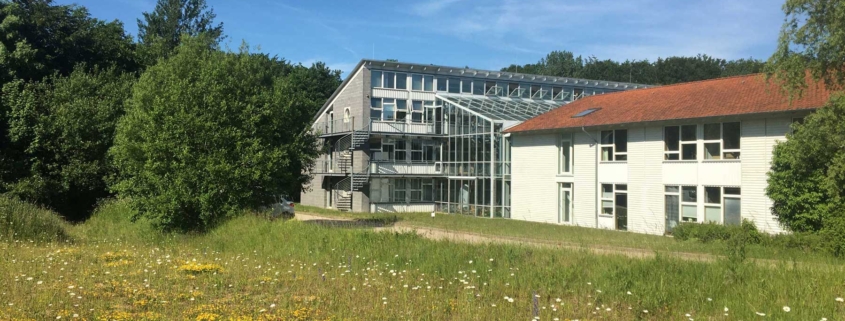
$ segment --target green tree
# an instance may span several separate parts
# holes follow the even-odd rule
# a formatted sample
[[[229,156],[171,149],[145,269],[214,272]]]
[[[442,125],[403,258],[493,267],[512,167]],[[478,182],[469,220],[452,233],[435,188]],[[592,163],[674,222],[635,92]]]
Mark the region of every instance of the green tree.
[[[184,36],[194,37],[204,34],[209,46],[216,46],[223,37],[223,23],[214,24],[216,14],[207,7],[205,0],[158,0],[154,11],[143,13],[143,20],[138,18],[138,37],[141,47],[140,51],[144,61],[148,65],[154,64],[156,60],[168,56],[181,42]]]
[[[829,244],[829,249],[836,254],[845,255],[845,143],[845,96],[841,91],[833,94],[827,105],[805,118],[804,125],[793,125],[795,133],[787,135],[787,140],[775,146],[771,169],[769,173],[767,194],[773,201],[772,211],[784,226],[795,232],[819,232]],[[766,67],[769,76],[793,97],[802,95],[807,86],[817,86],[820,81],[829,89],[840,90],[845,82],[845,2],[832,0],[788,0],[783,7],[786,17],[776,51],[769,60]]]
[[[55,209],[69,219],[74,221],[86,218],[93,208],[98,199],[109,195],[105,179],[110,171],[107,156],[107,152],[113,141],[116,123],[123,112],[123,102],[128,98],[134,78],[131,74],[119,73],[115,69],[86,71],[81,65],[67,77],[51,76],[40,82],[13,81],[2,88],[2,105],[7,106],[9,142],[11,146],[8,150],[16,151],[16,171],[5,176],[3,189],[28,201]]]
[[[204,230],[243,210],[269,204],[280,194],[291,193],[310,178],[302,171],[311,167],[318,153],[315,137],[307,130],[303,115],[314,109],[314,101],[324,101],[326,97],[304,89],[312,85],[299,82],[304,77],[287,77],[298,72],[287,63],[243,49],[237,54],[208,49],[206,41],[191,38],[180,45],[172,56],[147,69],[135,86],[124,117],[119,124],[115,144],[111,152],[118,174],[113,183],[113,190],[130,199],[139,216],[148,217],[160,227],[169,230]]]
[[[127,71],[136,71],[138,66],[134,52],[134,45],[131,38],[125,32],[121,23],[117,21],[107,22],[92,18],[84,7],[72,5],[54,5],[52,0],[16,0],[8,2],[0,0],[0,86],[5,83],[14,79],[29,81],[37,81],[52,74],[69,75],[78,63],[105,68],[113,67]]]

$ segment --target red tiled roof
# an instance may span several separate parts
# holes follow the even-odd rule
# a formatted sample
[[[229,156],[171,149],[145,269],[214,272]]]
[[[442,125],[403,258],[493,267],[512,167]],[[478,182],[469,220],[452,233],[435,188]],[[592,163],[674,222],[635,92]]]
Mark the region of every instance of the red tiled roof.
[[[775,112],[816,109],[822,107],[827,101],[831,93],[821,82],[810,82],[800,98],[796,98],[791,101],[780,89],[774,80],[766,81],[764,74],[749,75],[723,78],[611,93],[586,97],[528,120],[507,130],[508,133],[544,130],[638,123],[643,122],[688,119]],[[583,117],[573,118],[572,116],[591,108],[601,108]]]

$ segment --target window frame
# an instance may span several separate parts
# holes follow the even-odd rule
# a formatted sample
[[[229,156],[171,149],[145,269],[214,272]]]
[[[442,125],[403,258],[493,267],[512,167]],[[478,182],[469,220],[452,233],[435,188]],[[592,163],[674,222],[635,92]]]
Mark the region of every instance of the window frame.
[[[698,222],[699,220],[698,204],[699,200],[698,193],[698,187],[691,185],[664,185],[664,195],[678,195],[679,199],[678,218],[678,223]],[[696,217],[692,220],[686,219],[684,215],[684,206],[692,206],[695,210]],[[687,201],[684,199],[685,191],[689,189],[691,188],[695,191],[695,201]],[[665,192],[666,187],[678,187],[678,192],[676,193]],[[665,211],[664,214],[665,217]]]
[[[562,182],[558,184],[558,224],[571,224],[573,220],[574,198],[574,183]],[[568,191],[570,196],[568,207],[564,205],[565,198],[564,196],[566,191]],[[564,214],[564,210],[568,210],[568,215]]]
[[[627,129],[616,129],[614,130],[604,130],[600,131],[600,142],[599,147],[600,152],[601,162],[627,162],[627,158],[628,154],[627,149],[628,141],[627,137],[628,137]],[[624,132],[626,137],[625,146],[625,152],[618,152],[617,139],[616,140],[617,132]],[[604,139],[606,132],[611,132],[610,138],[610,142],[606,143]],[[605,159],[605,155],[604,150],[609,149],[610,150],[608,159]],[[623,159],[619,159],[619,155],[623,157]]]
[[[413,91],[424,91],[424,75],[420,74],[410,74],[411,82],[410,90]],[[419,81],[419,85],[418,89],[416,88],[417,80]]]
[[[626,198],[626,203],[628,203],[628,191],[627,184],[607,183],[600,183],[600,198],[601,204],[600,209],[599,216],[608,217],[612,217],[614,221],[614,226],[616,230],[627,230],[627,222],[625,229],[620,229],[617,223],[618,214],[617,209],[617,195],[624,194]],[[606,185],[611,187],[611,193],[610,198],[606,198],[604,194],[605,189]],[[605,202],[611,202],[611,213],[609,214],[605,213],[606,205],[605,207]],[[627,221],[627,213],[626,215],[626,223]]]
[[[558,175],[573,175],[574,160],[574,146],[572,134],[564,134],[559,138],[558,145]],[[565,152],[564,148],[566,148],[568,152],[568,159],[564,160],[564,152]],[[568,145],[568,147],[564,147],[564,143]]]
[[[741,207],[742,194],[741,187],[725,186],[704,186],[705,192],[705,198],[704,202],[705,212],[705,218],[701,223],[707,223],[714,222],[718,224],[726,225],[726,199],[731,199],[740,201],[740,205]],[[711,221],[706,218],[706,208],[719,208],[719,221]],[[719,194],[717,201],[718,203],[707,202],[707,189],[714,189],[714,188],[718,190]],[[739,193],[734,193],[728,194],[727,190],[732,190],[736,189]],[[740,220],[739,224],[741,224],[742,218],[740,208]]]
[[[394,203],[403,203],[408,204],[408,187],[407,183],[409,183],[404,179],[393,179],[393,184],[391,184],[392,189],[391,194],[391,201]],[[401,193],[402,197],[398,197],[399,193]]]
[[[383,88],[383,72],[379,70],[371,70],[371,87],[374,88]],[[376,79],[378,79],[378,84],[372,82]]]
[[[687,124],[685,125],[680,125],[664,126],[663,129],[664,151],[664,161],[698,161],[698,124]],[[668,128],[677,128],[678,134],[678,149],[673,151],[668,149],[667,132]],[[695,136],[693,140],[684,140],[684,127],[685,128],[694,127]],[[687,159],[684,154],[685,146],[692,146],[695,157],[691,159]],[[671,155],[677,155],[677,159],[671,159]]]

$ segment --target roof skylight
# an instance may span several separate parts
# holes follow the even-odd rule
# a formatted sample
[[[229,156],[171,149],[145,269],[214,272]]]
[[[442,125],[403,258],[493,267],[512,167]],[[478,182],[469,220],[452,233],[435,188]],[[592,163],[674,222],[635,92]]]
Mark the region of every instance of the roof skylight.
[[[586,116],[592,113],[601,109],[602,108],[591,108],[580,112],[572,116],[572,118],[578,118]]]

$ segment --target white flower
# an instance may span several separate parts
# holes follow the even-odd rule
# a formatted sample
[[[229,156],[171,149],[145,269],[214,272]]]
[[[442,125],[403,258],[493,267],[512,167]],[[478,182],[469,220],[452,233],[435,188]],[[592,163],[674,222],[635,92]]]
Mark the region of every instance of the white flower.
[[[276,304],[272,304],[271,303],[270,308],[275,308]]]
[[[492,307],[496,307],[496,304],[491,304]]]
[[[708,302],[712,302],[712,298],[709,298],[708,296],[707,300]]]
[[[555,301],[557,302],[561,302],[562,300],[559,298],[558,297]]]
[[[43,284],[43,281],[37,281],[38,286],[39,285]]]
[[[844,300],[842,297],[838,297],[834,300],[837,302],[845,302],[845,298]]]
[[[729,311],[728,307],[724,307],[724,311],[727,312]]]
[[[633,294],[629,291],[627,291],[627,295],[631,295]]]
[[[473,260],[469,260],[469,264],[472,264],[473,262]]]
[[[512,303],[515,301],[513,300],[515,299],[511,298],[506,299],[508,300],[508,302]]]
[[[688,313],[684,315],[687,317],[691,317],[692,316]]]
[[[382,300],[385,301],[388,299],[385,297],[383,297]]]
[[[647,310],[643,310],[643,313],[647,313],[646,314],[650,312]]]
[[[767,314],[759,312],[754,312],[759,316],[764,316]]]
[[[791,310],[791,308],[787,306],[784,306],[783,309],[784,312],[790,312]]]
[[[490,258],[489,261],[492,262],[495,260],[492,258]]]

